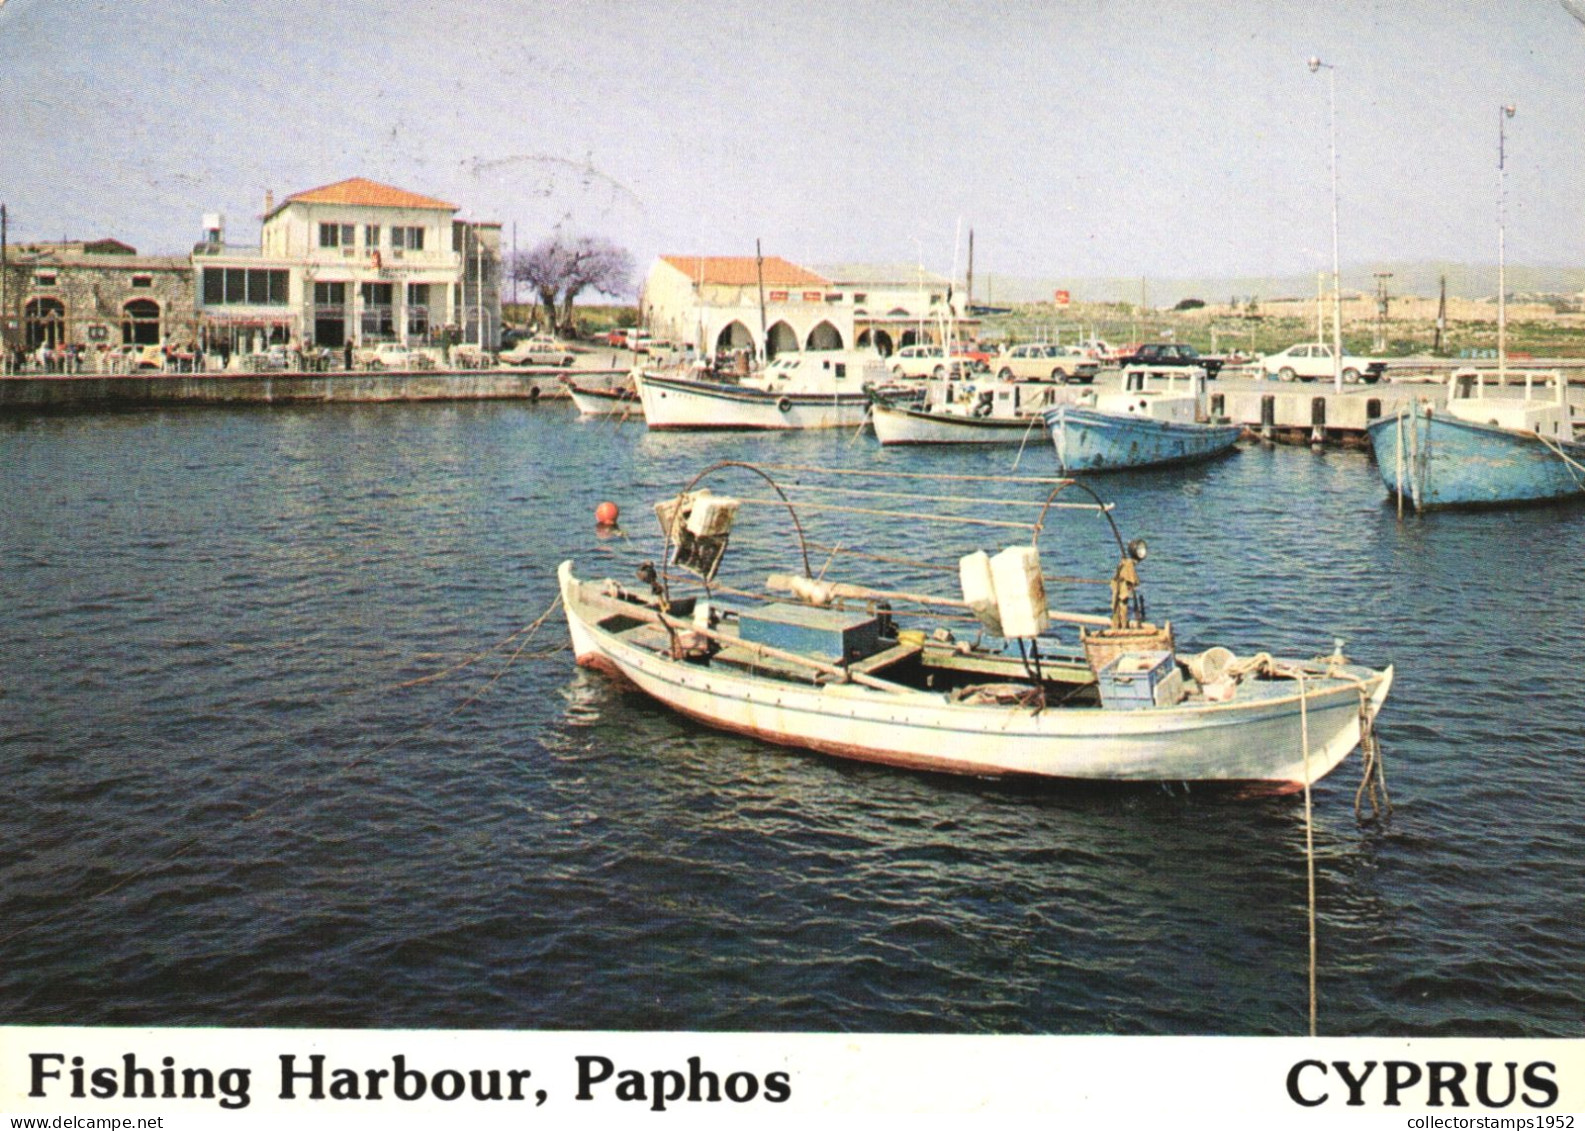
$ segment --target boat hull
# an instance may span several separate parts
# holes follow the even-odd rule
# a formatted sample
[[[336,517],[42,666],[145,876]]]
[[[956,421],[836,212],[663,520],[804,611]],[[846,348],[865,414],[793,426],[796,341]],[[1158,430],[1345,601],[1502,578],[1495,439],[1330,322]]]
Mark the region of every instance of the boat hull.
[[[564,380],[563,385],[581,416],[622,416],[641,413],[642,407],[635,393],[628,389],[601,389],[578,386]]]
[[[1415,403],[1404,414],[1379,420],[1370,425],[1368,434],[1382,480],[1391,498],[1401,494],[1421,510],[1537,503],[1585,497],[1585,444],[1555,442],[1551,447],[1532,432],[1514,431],[1453,418]]]
[[[644,374],[636,378],[648,428],[660,430],[749,430],[770,431],[839,428],[857,428],[866,422],[869,406],[868,396],[861,390],[831,394],[780,393],[744,386]]]
[[[1216,457],[1232,451],[1243,430],[1240,425],[1163,420],[1080,407],[1060,406],[1044,414],[1062,472],[1098,472],[1192,462]]]
[[[1354,681],[1316,678],[1302,705],[1296,693],[1271,694],[1251,701],[1141,710],[1073,709],[1030,710],[956,703],[936,692],[892,692],[846,683],[805,686],[720,667],[677,661],[627,642],[598,623],[615,602],[598,596],[598,586],[578,582],[568,561],[557,573],[577,663],[619,676],[667,707],[712,727],[840,757],[921,770],[988,777],[1023,777],[1116,783],[1203,782],[1276,793],[1290,792],[1329,773],[1360,742],[1362,718],[1375,717],[1391,685],[1391,668]]]
[[[985,444],[1019,445],[1044,431],[1040,416],[1016,419],[947,414],[876,404],[872,413],[871,421],[877,438],[882,445],[932,444],[937,445]]]

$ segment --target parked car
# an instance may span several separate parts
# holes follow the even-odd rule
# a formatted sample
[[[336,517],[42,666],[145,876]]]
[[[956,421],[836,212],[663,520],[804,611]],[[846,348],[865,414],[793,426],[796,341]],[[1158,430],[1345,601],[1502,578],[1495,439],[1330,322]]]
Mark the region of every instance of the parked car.
[[[510,365],[556,366],[565,367],[570,366],[574,359],[573,352],[565,344],[546,336],[535,336],[519,342],[499,355],[500,362]]]
[[[925,343],[902,347],[887,359],[887,364],[894,377],[901,379],[930,377],[943,378],[949,376],[956,377],[989,372],[989,366],[981,358],[990,356],[968,348],[957,351],[949,358],[941,345]]]
[[[992,360],[991,368],[1001,380],[1047,380],[1063,382],[1092,383],[1099,369],[1099,363],[1073,347],[1039,343],[1014,346]]]
[[[1301,381],[1332,380],[1335,375],[1331,343],[1308,342],[1294,345],[1282,351],[1263,357],[1260,362],[1263,378],[1287,381]],[[1386,361],[1350,355],[1345,347],[1343,352],[1341,373],[1343,381],[1351,384],[1360,382],[1375,383],[1381,379],[1386,369]]]
[[[357,363],[368,368],[395,370],[406,370],[414,368],[413,353],[405,345],[395,342],[381,342],[371,348],[360,349],[355,355]]]
[[[1118,364],[1125,367],[1133,366],[1164,370],[1183,369],[1198,367],[1204,369],[1207,379],[1214,379],[1222,367],[1224,359],[1201,355],[1191,346],[1180,343],[1147,343],[1139,346],[1128,356],[1119,357]]]
[[[947,372],[945,353],[941,346],[930,344],[916,344],[901,347],[888,360],[888,365],[895,378],[921,378],[939,374],[944,376]]]

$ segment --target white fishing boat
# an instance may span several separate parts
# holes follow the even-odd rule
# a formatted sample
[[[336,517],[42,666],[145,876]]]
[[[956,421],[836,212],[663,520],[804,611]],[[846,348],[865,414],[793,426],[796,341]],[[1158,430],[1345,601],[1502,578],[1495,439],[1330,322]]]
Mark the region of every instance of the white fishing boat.
[[[563,375],[559,380],[581,416],[615,416],[624,417],[642,413],[642,407],[632,380],[604,387],[579,381],[568,375]]]
[[[870,403],[864,386],[886,384],[891,378],[878,352],[847,350],[809,350],[780,354],[761,371],[736,379],[722,379],[701,371],[641,371],[635,379],[649,429],[789,430],[794,429],[855,428],[865,423]]]
[[[730,461],[714,465],[657,507],[665,547],[659,568],[644,562],[636,583],[581,578],[570,560],[557,573],[577,663],[624,679],[661,703],[708,726],[826,754],[920,770],[991,777],[1027,777],[1115,783],[1170,782],[1213,783],[1251,792],[1291,792],[1321,778],[1363,743],[1368,775],[1380,771],[1372,731],[1394,673],[1353,664],[1340,651],[1314,660],[1279,660],[1260,652],[1239,660],[1224,648],[1179,652],[1170,623],[1147,622],[1137,572],[1144,543],[1124,543],[1107,507],[1075,481],[755,467]],[[923,594],[892,586],[830,580],[810,569],[810,549],[899,566],[899,557],[809,540],[810,520],[823,512],[955,524],[960,529],[1020,529],[1029,539],[991,557],[982,551],[960,556],[961,594]],[[1049,609],[1037,541],[1049,518],[1074,511],[1092,518],[1072,533],[1096,532],[1093,515],[1102,515],[1120,560],[1110,579],[1110,611],[1087,613]],[[797,537],[796,573],[765,576],[751,588],[729,585],[717,573],[739,515],[764,505],[791,518]],[[958,502],[980,511],[1032,505],[1031,522],[930,512]],[[716,495],[701,481],[730,473],[743,474],[765,498]],[[1035,484],[1045,500],[1000,500],[988,492],[1011,483]],[[973,497],[950,495],[956,479],[978,479]],[[1056,626],[1080,632],[1076,646],[1059,642]],[[772,480],[771,470],[792,472],[797,483]]]
[[[1078,394],[1070,388],[1045,381],[1005,381],[987,377],[977,380],[929,380],[923,398],[916,403],[900,402],[879,389],[872,394],[871,422],[878,441],[884,445],[1021,444],[1043,436],[1042,414],[1054,405],[1075,403]]]
[[[1242,427],[1225,419],[1211,419],[1204,410],[1203,370],[1168,376],[1166,386],[1151,386],[1147,367],[1130,367],[1123,370],[1119,389],[1082,398],[1076,406],[1060,405],[1045,411],[1044,418],[1056,451],[1059,469],[1066,473],[1107,471],[1199,461],[1231,451],[1242,433]]]

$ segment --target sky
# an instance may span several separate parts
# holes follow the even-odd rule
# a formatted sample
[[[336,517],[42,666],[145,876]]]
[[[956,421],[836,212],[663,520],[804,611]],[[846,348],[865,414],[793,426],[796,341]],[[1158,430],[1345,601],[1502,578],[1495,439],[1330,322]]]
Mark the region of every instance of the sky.
[[[775,255],[806,264],[910,263],[961,276],[974,230],[976,274],[1050,279],[1313,275],[1332,266],[1330,97],[1335,86],[1338,240],[1343,268],[1385,261],[1496,262],[1499,108],[1517,106],[1505,127],[1507,262],[1585,268],[1585,29],[1558,0],[1053,0],[1041,2],[542,2],[538,0],[11,0],[0,7],[0,199],[8,208],[12,241],[113,236],[150,253],[184,253],[199,236],[204,212],[224,213],[229,243],[256,244],[264,201],[360,175],[456,203],[463,218],[500,221],[522,249],[556,232],[605,237],[630,250],[641,266],[664,254]],[[1311,55],[1332,65],[1312,74]]]

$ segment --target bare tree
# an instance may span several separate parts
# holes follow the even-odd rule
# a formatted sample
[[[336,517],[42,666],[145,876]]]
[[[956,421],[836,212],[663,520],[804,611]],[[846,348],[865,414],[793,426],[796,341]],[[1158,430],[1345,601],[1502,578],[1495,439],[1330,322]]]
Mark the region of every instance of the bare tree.
[[[572,237],[556,234],[515,257],[510,266],[511,277],[533,289],[544,312],[547,325],[554,330],[571,329],[574,302],[581,293],[592,291],[615,297],[630,294],[635,266],[631,253],[600,237]]]

